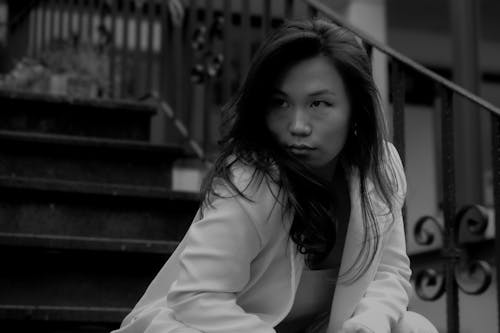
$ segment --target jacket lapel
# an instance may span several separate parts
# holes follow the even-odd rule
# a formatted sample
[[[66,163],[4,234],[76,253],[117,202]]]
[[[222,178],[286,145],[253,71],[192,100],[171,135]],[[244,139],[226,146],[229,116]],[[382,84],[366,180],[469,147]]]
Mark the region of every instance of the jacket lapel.
[[[361,298],[369,281],[370,272],[372,268],[370,269],[353,282],[342,282],[343,279],[337,284],[332,302],[332,307],[330,315],[330,319],[327,332],[330,333],[337,332],[341,327],[344,321],[351,317],[357,304]],[[355,172],[350,177],[349,187],[351,203],[351,212],[342,257],[340,269],[340,274],[344,274],[355,262],[362,244],[363,238],[363,225],[360,194],[359,191],[359,178]]]

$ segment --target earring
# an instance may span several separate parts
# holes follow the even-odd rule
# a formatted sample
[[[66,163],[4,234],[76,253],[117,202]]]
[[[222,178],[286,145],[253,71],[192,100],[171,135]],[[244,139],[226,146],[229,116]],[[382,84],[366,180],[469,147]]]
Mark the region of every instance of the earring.
[[[358,129],[357,123],[354,123],[353,129],[354,128],[353,132],[354,136],[358,136],[358,134],[357,127]]]

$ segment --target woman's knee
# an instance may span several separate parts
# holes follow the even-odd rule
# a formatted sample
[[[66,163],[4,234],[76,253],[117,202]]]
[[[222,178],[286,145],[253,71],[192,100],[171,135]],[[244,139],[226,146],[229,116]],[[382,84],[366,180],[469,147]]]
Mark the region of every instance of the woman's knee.
[[[439,333],[435,327],[428,319],[421,315],[417,313],[408,310],[396,325],[391,331],[391,333]]]

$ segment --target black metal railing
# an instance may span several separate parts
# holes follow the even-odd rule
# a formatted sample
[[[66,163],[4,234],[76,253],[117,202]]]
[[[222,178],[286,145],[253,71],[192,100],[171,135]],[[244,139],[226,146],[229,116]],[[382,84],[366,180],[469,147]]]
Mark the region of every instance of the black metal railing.
[[[453,96],[459,95],[491,115],[492,131],[492,145],[494,201],[494,213],[500,212],[500,109],[478,96],[473,94],[385,45],[377,41],[361,30],[350,24],[324,4],[316,0],[304,0],[316,11],[352,31],[361,38],[371,53],[373,48],[388,56],[392,69],[390,78],[392,90],[393,114],[393,140],[404,162],[405,159],[405,78],[411,71],[424,76],[435,85],[439,102],[437,110],[440,114],[441,132],[441,166],[443,223],[433,216],[424,216],[414,223],[413,234],[417,243],[421,245],[433,245],[441,241],[443,247],[437,251],[432,251],[434,258],[420,254],[426,260],[419,260],[420,264],[414,273],[414,280],[418,296],[424,300],[433,301],[446,294],[447,332],[460,332],[459,307],[459,290],[465,294],[476,295],[483,294],[492,282],[491,262],[496,266],[497,287],[500,275],[500,235],[495,234],[495,254],[493,259],[490,251],[477,251],[477,243],[490,243],[484,238],[488,222],[488,217],[484,207],[476,205],[469,205],[457,210],[456,200],[455,155],[455,144],[454,113],[452,107]],[[500,214],[495,214],[495,226],[500,227]],[[500,304],[500,291],[497,295],[497,304]]]

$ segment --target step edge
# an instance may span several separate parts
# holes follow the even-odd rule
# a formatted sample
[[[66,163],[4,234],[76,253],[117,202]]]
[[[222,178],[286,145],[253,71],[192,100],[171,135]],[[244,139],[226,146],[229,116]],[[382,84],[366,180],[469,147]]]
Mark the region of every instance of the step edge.
[[[54,95],[42,93],[27,92],[27,91],[12,89],[0,89],[0,98],[36,102],[63,104],[68,104],[78,106],[90,107],[100,109],[98,112],[105,110],[112,112],[136,112],[149,114],[150,117],[157,113],[157,107],[153,104],[149,102],[143,102],[124,99],[94,98],[81,98],[62,95]]]
[[[0,130],[0,141],[9,141],[47,145],[58,145],[88,147],[94,148],[131,150],[157,152],[167,152],[177,155],[171,159],[187,158],[191,158],[194,156],[187,152],[181,145],[171,144],[164,144],[152,143],[145,141],[126,139],[119,139],[83,136],[60,134],[51,134],[35,132],[8,130]]]
[[[75,306],[32,305],[0,304],[0,320],[28,320],[52,322],[62,321],[88,323],[107,323],[116,324],[120,323],[123,319],[133,308],[109,307]]]
[[[174,200],[193,201],[191,202],[199,201],[200,195],[194,192],[180,191],[168,189],[161,187],[145,186],[111,183],[100,183],[96,182],[67,180],[54,179],[31,177],[7,176],[0,176],[0,188],[17,190],[21,189],[30,190],[51,192],[96,195],[102,195],[116,197],[147,198],[152,198]],[[79,188],[78,192],[74,188]]]
[[[143,239],[118,238],[104,237],[95,237],[60,235],[46,234],[21,233],[0,232],[0,246],[29,247],[49,249],[72,250],[100,251],[133,253],[156,254],[170,254],[174,252],[179,243],[178,241],[167,241]],[[81,244],[91,244],[94,246],[84,246]]]

